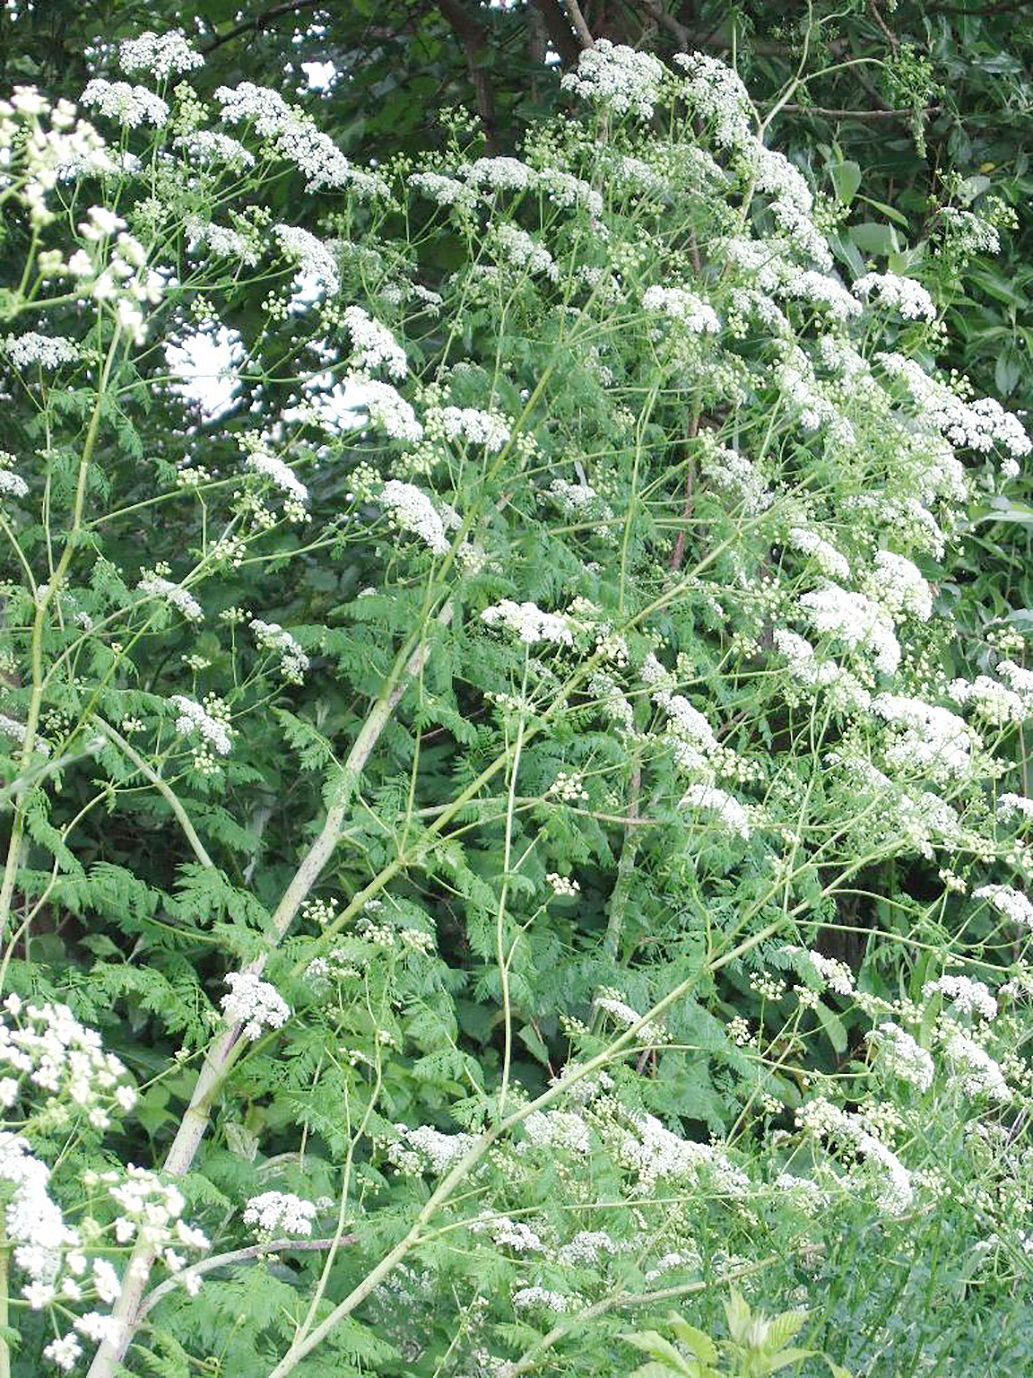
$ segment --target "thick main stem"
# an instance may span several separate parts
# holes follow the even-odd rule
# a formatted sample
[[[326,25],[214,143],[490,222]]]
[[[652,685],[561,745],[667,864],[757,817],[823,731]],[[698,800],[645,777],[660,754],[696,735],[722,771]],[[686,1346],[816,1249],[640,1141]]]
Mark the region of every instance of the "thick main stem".
[[[272,933],[268,949],[247,966],[246,973],[260,976],[271,953],[288,932],[300,908],[320,876],[335,849],[365,765],[391,715],[411,681],[421,673],[429,654],[430,644],[425,640],[389,678],[384,692],[369,713],[345,761],[340,789],[319,833],[306,854],[272,916]],[[190,1102],[162,1169],[167,1176],[178,1177],[188,1172],[206,1130],[215,1096],[240,1047],[240,1026],[227,1027],[209,1049],[199,1073]],[[116,1343],[104,1341],[94,1357],[87,1378],[111,1378],[121,1363],[140,1318],[140,1308],[156,1256],[155,1248],[138,1242],[129,1262],[113,1315],[120,1325]],[[451,604],[446,604],[437,619],[446,625],[451,617]]]

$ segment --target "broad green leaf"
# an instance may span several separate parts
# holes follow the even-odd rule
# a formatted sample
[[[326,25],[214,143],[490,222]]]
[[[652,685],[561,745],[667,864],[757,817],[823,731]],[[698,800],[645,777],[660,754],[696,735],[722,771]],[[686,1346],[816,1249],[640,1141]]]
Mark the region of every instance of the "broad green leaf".
[[[680,1342],[697,1358],[707,1363],[715,1363],[718,1358],[718,1351],[712,1340],[703,1332],[690,1324],[674,1312],[668,1315],[668,1323]]]
[[[900,251],[900,244],[895,228],[891,225],[874,222],[862,222],[858,224],[850,226],[847,232],[853,243],[863,252],[870,255],[881,256]]]

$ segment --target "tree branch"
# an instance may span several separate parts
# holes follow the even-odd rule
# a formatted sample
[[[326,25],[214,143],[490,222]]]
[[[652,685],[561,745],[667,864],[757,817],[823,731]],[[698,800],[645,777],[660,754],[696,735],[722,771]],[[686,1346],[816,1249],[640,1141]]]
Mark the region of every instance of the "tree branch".
[[[459,0],[437,0],[438,8],[463,47],[469,75],[474,88],[478,114],[485,132],[489,152],[494,152],[496,147],[496,120],[494,88],[487,69],[486,58],[489,51],[489,34],[482,23],[466,10]]]
[[[289,1251],[325,1251],[334,1247],[354,1243],[357,1235],[344,1235],[339,1239],[332,1238],[316,1239],[279,1239],[212,1256],[182,1270],[153,1289],[141,1302],[138,1313],[138,1320],[142,1320],[163,1297],[180,1287],[187,1276],[199,1277],[218,1268],[240,1262],[253,1261],[274,1253]]]
[[[868,8],[873,19],[884,35],[895,58],[899,55],[899,41],[883,18],[877,0],[868,0]]]
[[[909,121],[914,118],[916,111],[913,107],[872,110],[822,107],[789,103],[781,107],[778,113],[808,114],[826,118],[846,118],[877,121],[882,120],[900,120]],[[938,113],[944,108],[939,105],[933,105],[919,108],[918,113],[926,116]]]
[[[578,0],[561,0],[568,19],[573,27],[582,49],[587,50],[595,47],[595,41],[582,14],[578,4]]]
[[[690,51],[693,45],[692,36],[688,28],[682,24],[659,3],[655,0],[636,0],[637,5],[658,25],[668,31],[674,38],[680,51],[685,52]]]
[[[203,50],[207,53],[211,52],[226,43],[248,32],[259,31],[276,19],[324,4],[326,0],[290,0],[290,2],[273,6],[252,20],[242,22],[222,35],[216,33],[209,45]]]
[[[531,4],[541,13],[552,45],[559,55],[564,66],[571,67],[577,64],[582,48],[572,32],[567,17],[552,0],[531,0]]]

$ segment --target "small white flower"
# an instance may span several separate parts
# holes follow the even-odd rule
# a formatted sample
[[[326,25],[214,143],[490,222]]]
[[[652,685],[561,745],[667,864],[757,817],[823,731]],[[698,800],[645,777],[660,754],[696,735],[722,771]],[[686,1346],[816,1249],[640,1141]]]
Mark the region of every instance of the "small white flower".
[[[167,123],[169,116],[169,108],[166,102],[145,87],[133,86],[126,82],[111,82],[101,79],[92,79],[79,98],[83,105],[96,107],[101,114],[133,129],[146,122],[159,128]]]
[[[501,627],[512,632],[524,643],[550,642],[561,645],[572,645],[573,634],[567,619],[561,615],[544,612],[531,602],[519,604],[507,599],[481,611],[481,620],[489,627]]]
[[[48,1343],[43,1350],[43,1357],[65,1372],[71,1372],[74,1368],[77,1361],[83,1352],[82,1344],[76,1335],[70,1331],[65,1335]]]
[[[142,70],[159,79],[198,68],[204,64],[204,57],[191,46],[180,30],[169,30],[162,34],[147,31],[132,39],[123,40],[119,46],[119,66],[125,74]]]
[[[290,1193],[270,1191],[249,1199],[243,1213],[244,1223],[253,1227],[261,1238],[271,1239],[281,1234],[291,1237],[310,1237],[319,1208],[314,1203]]]
[[[284,1025],[290,1016],[290,1009],[273,986],[250,973],[230,973],[225,979],[231,991],[220,1000],[226,1022],[231,1025],[243,1024],[242,1036],[252,1041],[259,1039],[264,1028],[278,1029]]]

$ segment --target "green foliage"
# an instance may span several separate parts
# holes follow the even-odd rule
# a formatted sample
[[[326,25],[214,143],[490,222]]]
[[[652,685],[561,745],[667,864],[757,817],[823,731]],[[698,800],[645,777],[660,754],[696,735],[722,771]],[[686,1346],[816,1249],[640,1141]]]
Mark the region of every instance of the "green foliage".
[[[14,1378],[90,1355],[91,1378],[126,1372],[461,1378],[472,1373],[593,1375],[624,1371],[631,1310],[647,1373],[909,1373],[949,1360],[972,1373],[1028,1363],[1029,1044],[1031,815],[1022,726],[1033,713],[1026,573],[986,562],[989,523],[1029,536],[1021,421],[950,373],[991,243],[1010,222],[1004,191],[959,160],[917,206],[857,133],[789,134],[790,159],[769,146],[789,115],[817,120],[862,68],[845,53],[874,23],[890,53],[869,66],[908,120],[885,154],[914,169],[922,103],[954,99],[927,45],[882,31],[871,6],[767,35],[773,9],[757,7],[745,52],[756,104],[732,69],[699,54],[669,64],[601,42],[558,84],[537,60],[534,93],[443,118],[388,98],[424,63],[446,101],[466,89],[443,10],[413,19],[419,42],[372,34],[373,7],[355,6],[332,41],[356,43],[355,71],[314,122],[271,90],[225,90],[273,65],[284,99],[283,53],[263,31],[243,74],[225,10],[200,10],[225,38],[201,68],[173,35],[182,73],[110,46],[135,34],[136,9],[121,5],[94,58],[101,81],[81,106],[106,143],[46,97],[21,90],[0,112],[5,445],[1,471],[4,868],[1,1169]],[[80,97],[59,59],[68,39],[32,11],[9,71]],[[528,15],[486,11],[485,69]],[[59,1220],[41,1254],[26,1250],[36,1218]]]
[[[630,1378],[659,1378],[671,1374],[691,1378],[762,1378],[815,1356],[816,1351],[788,1345],[808,1319],[804,1311],[788,1311],[770,1319],[754,1310],[734,1287],[724,1305],[729,1337],[716,1344],[704,1333],[673,1312],[667,1317],[667,1325],[678,1343],[669,1342],[657,1330],[629,1334],[624,1338],[636,1348],[651,1356],[651,1361],[636,1369]],[[819,1357],[825,1358],[833,1378],[849,1378],[847,1371],[824,1356]]]

